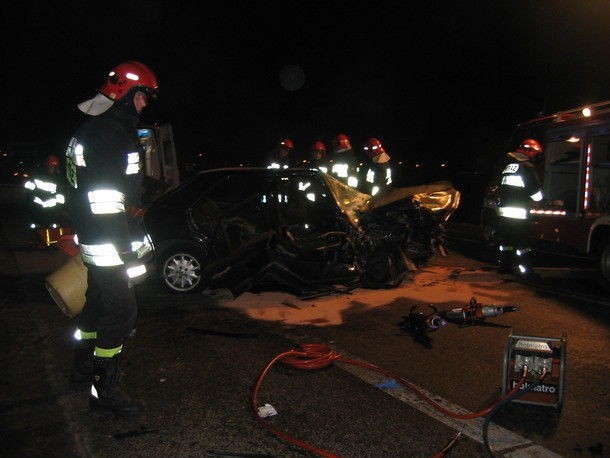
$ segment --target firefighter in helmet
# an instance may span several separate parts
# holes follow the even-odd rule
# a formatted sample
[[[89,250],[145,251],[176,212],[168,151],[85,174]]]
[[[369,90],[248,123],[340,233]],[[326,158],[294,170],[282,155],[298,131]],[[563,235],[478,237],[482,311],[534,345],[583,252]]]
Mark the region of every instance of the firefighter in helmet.
[[[292,166],[292,156],[294,149],[294,145],[293,141],[289,138],[283,138],[277,145],[271,153],[269,160],[267,162],[267,169],[284,169],[288,168]]]
[[[376,138],[370,138],[363,144],[363,151],[370,161],[363,169],[364,174],[361,180],[360,190],[368,194],[373,195],[377,194],[380,190],[392,183],[392,171],[390,167],[390,157],[386,152],[380,141]]]
[[[49,175],[58,175],[61,173],[60,168],[60,164],[59,159],[56,155],[52,154],[47,157],[46,164],[46,169]]]
[[[310,155],[309,162],[311,167],[316,168],[325,173],[329,172],[328,164],[326,160],[326,154],[327,150],[326,146],[323,142],[318,140],[311,146],[309,157]]]
[[[499,173],[486,191],[484,207],[493,209],[496,216],[495,224],[492,224],[493,230],[488,236],[494,241],[494,246],[497,251],[497,259],[501,272],[513,273],[525,277],[531,277],[535,275],[531,264],[533,252],[528,240],[529,236],[528,231],[529,209],[543,199],[541,184],[537,169],[537,164],[542,158],[543,149],[539,142],[533,139],[526,139],[519,145],[517,149],[506,154],[498,169]]]
[[[357,188],[359,183],[358,172],[359,174],[359,168],[357,159],[354,153],[352,145],[348,136],[344,134],[339,134],[333,138],[332,149],[333,153],[330,173],[338,179],[348,185]]]
[[[64,209],[65,203],[65,181],[61,171],[59,158],[52,154],[47,157],[43,169],[33,173],[25,182],[24,186],[30,193],[33,206],[33,217],[36,221],[30,223],[30,228],[35,230],[46,246],[56,243],[64,231],[69,231]]]
[[[140,413],[142,406],[140,402],[132,398],[119,387],[120,357],[124,342],[133,330],[137,315],[137,306],[133,286],[144,277],[146,263],[152,254],[152,245],[141,224],[142,208],[141,197],[144,172],[141,146],[137,136],[137,128],[142,110],[156,97],[159,85],[155,75],[145,64],[135,61],[127,61],[111,69],[96,96],[78,105],[79,109],[89,116],[77,130],[70,141],[66,153],[66,172],[70,191],[68,199],[69,211],[74,222],[82,259],[87,267],[87,282],[86,301],[79,316],[75,335],[75,356],[71,377],[73,383],[90,384],[90,408],[99,408],[122,415],[134,415]]]

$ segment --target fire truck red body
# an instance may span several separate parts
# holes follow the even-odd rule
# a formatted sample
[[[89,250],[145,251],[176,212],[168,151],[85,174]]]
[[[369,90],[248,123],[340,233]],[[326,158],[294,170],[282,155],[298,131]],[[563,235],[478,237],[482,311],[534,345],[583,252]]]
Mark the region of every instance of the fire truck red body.
[[[523,139],[534,138],[544,146],[544,156],[538,167],[545,198],[530,209],[528,217],[532,245],[540,252],[550,252],[561,255],[581,257],[593,261],[597,266],[601,283],[605,286],[610,285],[610,100],[555,113],[519,124],[513,135],[510,147],[514,150]],[[484,205],[482,213],[482,224],[485,236],[490,237],[497,222],[497,216],[489,205]]]

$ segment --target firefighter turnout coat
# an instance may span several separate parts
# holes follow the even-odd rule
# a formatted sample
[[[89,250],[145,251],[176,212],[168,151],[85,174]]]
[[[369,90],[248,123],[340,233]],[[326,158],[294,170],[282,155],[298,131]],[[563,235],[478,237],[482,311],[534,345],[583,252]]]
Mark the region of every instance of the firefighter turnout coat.
[[[337,153],[334,155],[330,172],[337,179],[352,187],[357,188],[359,184],[359,170],[356,159],[352,151],[351,150],[345,152]]]
[[[499,216],[504,218],[524,220],[528,218],[528,214],[532,203],[541,201],[543,197],[540,181],[536,168],[528,156],[518,151],[507,153],[503,166],[497,190],[497,196],[498,212]]]
[[[69,189],[68,205],[75,227],[83,261],[92,266],[105,267],[125,265],[126,278],[135,279],[145,272],[144,262],[147,254],[152,254],[152,246],[135,215],[141,204],[142,183],[144,175],[141,147],[136,132],[138,117],[118,109],[111,109],[101,115],[88,118],[77,131],[71,140],[66,152],[66,170]]]
[[[25,188],[31,192],[32,202],[40,208],[47,209],[54,209],[65,204],[65,199],[64,192],[60,178],[62,177],[58,174],[38,172],[33,174],[24,184]]]
[[[363,168],[363,175],[360,180],[360,185],[359,189],[363,192],[372,195],[376,195],[379,191],[392,183],[391,167],[386,163],[382,163],[382,164],[371,162],[367,167]]]

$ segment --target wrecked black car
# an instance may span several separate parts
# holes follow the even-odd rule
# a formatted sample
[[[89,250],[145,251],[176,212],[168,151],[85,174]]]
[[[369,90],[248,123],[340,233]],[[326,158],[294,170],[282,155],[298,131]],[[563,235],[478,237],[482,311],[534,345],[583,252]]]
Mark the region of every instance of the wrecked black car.
[[[459,205],[460,194],[448,181],[408,188],[391,188],[375,197],[360,192],[317,170],[305,169],[224,168],[203,171],[155,200],[144,215],[144,223],[155,247],[154,267],[167,290],[179,293],[188,293],[203,289],[227,288],[236,296],[255,287],[269,285],[301,295],[321,294],[358,286],[370,288],[390,288],[399,285],[407,272],[423,264],[438,250],[443,250],[443,224]]]

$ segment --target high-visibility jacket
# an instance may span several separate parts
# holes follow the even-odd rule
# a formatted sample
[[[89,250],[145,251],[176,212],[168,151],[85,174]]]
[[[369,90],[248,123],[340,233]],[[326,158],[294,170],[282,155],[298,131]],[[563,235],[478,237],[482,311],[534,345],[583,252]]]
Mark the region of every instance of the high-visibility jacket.
[[[132,278],[146,272],[143,261],[146,255],[152,252],[152,246],[133,210],[142,208],[141,198],[144,173],[142,157],[143,151],[138,139],[136,131],[138,120],[137,116],[113,107],[101,115],[92,117],[85,121],[71,139],[66,152],[66,172],[70,190],[68,200],[69,211],[75,226],[82,258],[85,263],[102,267],[125,265],[127,275]]]
[[[359,171],[354,154],[350,152],[336,153],[331,164],[330,174],[339,180],[352,187],[357,188],[359,184]]]
[[[392,171],[390,166],[386,164],[371,163],[366,167],[363,168],[363,176],[361,177],[359,189],[363,192],[371,195],[375,195],[383,188],[390,185],[392,182]]]
[[[535,166],[527,155],[517,151],[508,153],[503,164],[497,187],[497,208],[499,216],[514,219],[527,219],[532,203],[541,201],[543,197],[540,180]]]
[[[24,183],[25,188],[30,191],[32,201],[36,205],[44,209],[56,209],[65,205],[65,191],[63,188],[60,174],[43,173],[33,173]]]

